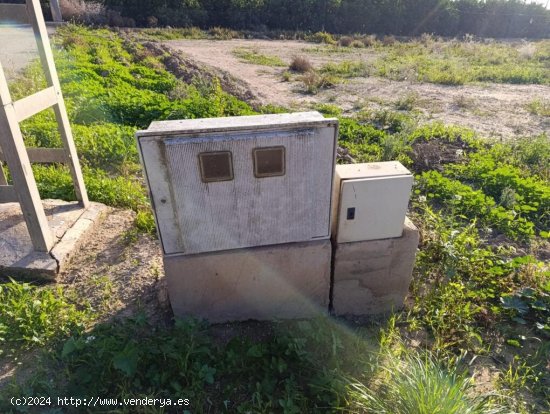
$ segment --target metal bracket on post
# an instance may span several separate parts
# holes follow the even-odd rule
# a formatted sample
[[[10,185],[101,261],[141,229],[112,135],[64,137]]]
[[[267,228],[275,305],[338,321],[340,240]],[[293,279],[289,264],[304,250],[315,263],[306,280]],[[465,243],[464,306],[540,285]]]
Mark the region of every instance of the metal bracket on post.
[[[2,171],[0,175],[0,203],[19,201],[35,251],[49,252],[53,246],[54,239],[45,214],[31,167],[31,162],[48,163],[63,163],[68,164],[72,177],[77,199],[85,209],[89,206],[87,194],[58,78],[39,0],[26,0],[26,7],[29,19],[34,31],[40,56],[48,87],[34,94],[14,102],[11,97],[2,65],[0,63],[0,161],[6,162],[14,185],[9,185]],[[64,148],[25,148],[19,123],[24,120],[50,107],[53,107]],[[52,13],[54,3],[59,7],[58,0],[52,0]]]

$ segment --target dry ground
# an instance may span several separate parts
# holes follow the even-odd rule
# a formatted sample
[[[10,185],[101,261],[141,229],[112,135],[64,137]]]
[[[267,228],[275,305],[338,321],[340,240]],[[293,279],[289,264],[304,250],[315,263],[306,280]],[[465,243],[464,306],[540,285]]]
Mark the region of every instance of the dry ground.
[[[318,103],[331,103],[351,112],[367,107],[372,109],[393,108],[395,101],[411,93],[417,94],[418,100],[415,105],[424,119],[431,119],[472,128],[485,136],[505,137],[533,135],[550,130],[550,120],[530,114],[525,106],[535,99],[549,99],[550,86],[538,85],[482,84],[459,86],[448,86],[408,81],[395,81],[374,77],[354,78],[316,95],[305,94],[301,83],[294,78],[292,82],[284,82],[281,75],[286,68],[265,66],[248,63],[234,56],[232,51],[237,48],[250,49],[266,55],[277,56],[289,63],[294,55],[306,56],[317,69],[327,62],[340,62],[345,60],[369,62],[376,58],[376,52],[366,49],[342,48],[335,52],[322,45],[317,45],[300,41],[247,40],[239,39],[226,41],[206,40],[176,40],[163,42],[168,46],[185,54],[197,61],[228,72],[235,77],[246,82],[261,103],[278,105],[296,109],[307,109]]]
[[[154,320],[163,321],[171,317],[165,285],[160,243],[156,238],[137,232],[134,225],[135,212],[118,209],[110,209],[104,220],[99,224],[82,249],[82,254],[76,254],[65,271],[58,278],[58,282],[66,286],[69,291],[73,291],[86,295],[83,299],[88,302],[106,318],[130,316],[141,310]]]
[[[8,81],[13,77],[15,73],[23,69],[33,60],[39,58],[37,46],[34,34],[31,26],[25,25],[12,26],[4,25],[0,25],[0,61],[6,74]],[[54,34],[55,28],[48,25],[48,34]]]

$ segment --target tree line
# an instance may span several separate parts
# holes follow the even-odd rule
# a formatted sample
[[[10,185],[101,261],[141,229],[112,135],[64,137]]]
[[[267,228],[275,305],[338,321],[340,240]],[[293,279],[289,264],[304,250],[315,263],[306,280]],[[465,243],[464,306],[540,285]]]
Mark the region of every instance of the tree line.
[[[444,36],[457,36],[469,34],[485,37],[504,38],[508,37],[543,38],[550,37],[550,11],[538,4],[529,4],[520,0],[99,0],[107,7],[120,12],[123,16],[133,18],[138,26],[154,25],[179,27],[186,26],[212,27],[218,26],[244,30],[278,30],[325,31],[344,34],[355,33],[372,33],[403,36],[411,36],[427,33]]]

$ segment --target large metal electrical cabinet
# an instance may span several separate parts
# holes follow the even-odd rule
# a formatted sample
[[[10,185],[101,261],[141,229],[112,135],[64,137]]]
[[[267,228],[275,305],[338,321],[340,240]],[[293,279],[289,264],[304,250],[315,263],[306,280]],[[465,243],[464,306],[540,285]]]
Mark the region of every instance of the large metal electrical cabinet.
[[[138,144],[160,237],[165,254],[193,254],[258,246],[326,239],[330,238],[331,222],[331,197],[338,123],[336,119],[327,119],[317,112],[154,122],[148,129],[137,133]]]

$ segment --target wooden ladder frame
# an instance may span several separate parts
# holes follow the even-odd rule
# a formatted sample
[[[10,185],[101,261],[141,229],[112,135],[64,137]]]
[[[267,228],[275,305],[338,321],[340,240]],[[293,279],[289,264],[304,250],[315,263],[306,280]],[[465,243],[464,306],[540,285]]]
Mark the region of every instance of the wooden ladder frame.
[[[5,161],[9,169],[14,184],[9,186],[0,164],[0,203],[19,202],[35,251],[49,252],[54,244],[54,238],[48,223],[31,167],[31,162],[44,163],[64,163],[69,166],[77,199],[83,208],[88,208],[89,202],[62,94],[50,44],[39,0],[26,0],[26,10],[36,38],[40,58],[45,75],[48,87],[34,94],[14,102],[12,100],[2,65],[0,64],[0,161]],[[25,148],[19,123],[24,120],[53,106],[59,130],[64,148]]]

